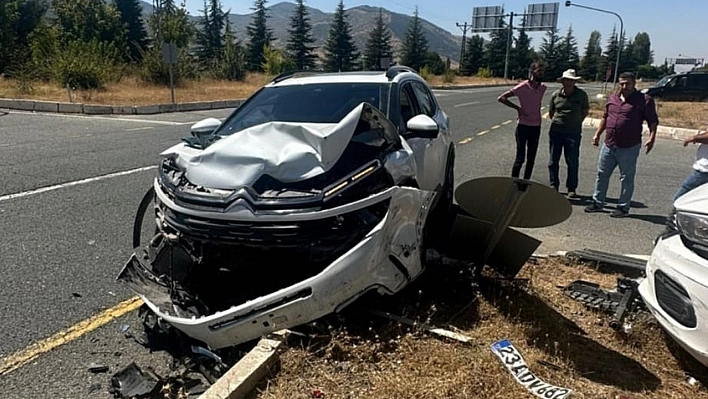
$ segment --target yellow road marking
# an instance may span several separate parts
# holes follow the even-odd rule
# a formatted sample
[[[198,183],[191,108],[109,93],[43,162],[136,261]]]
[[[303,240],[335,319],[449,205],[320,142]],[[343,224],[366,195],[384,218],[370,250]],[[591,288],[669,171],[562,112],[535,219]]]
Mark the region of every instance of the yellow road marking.
[[[486,134],[490,131],[488,130],[487,130],[477,133],[477,136],[481,136]]]
[[[31,345],[26,348],[8,356],[0,361],[0,376],[19,368],[35,359],[39,356],[76,339],[110,322],[115,319],[128,313],[140,307],[144,302],[138,297],[133,297],[117,305],[78,323],[47,338]]]
[[[490,128],[493,130],[497,129],[501,127],[501,125],[496,125]]]
[[[472,137],[468,137],[458,142],[458,144],[466,144],[472,141],[473,139]]]
[[[506,125],[513,122],[511,121],[513,120],[508,120],[504,122],[503,121],[502,125]]]

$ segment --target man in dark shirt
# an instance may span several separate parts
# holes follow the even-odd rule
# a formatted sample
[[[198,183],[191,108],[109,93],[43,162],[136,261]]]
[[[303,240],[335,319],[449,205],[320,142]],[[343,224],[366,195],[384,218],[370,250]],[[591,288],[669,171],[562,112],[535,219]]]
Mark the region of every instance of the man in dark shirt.
[[[618,165],[620,170],[621,191],[616,210],[611,213],[611,217],[625,217],[629,215],[631,200],[633,194],[637,160],[641,149],[641,138],[644,120],[649,126],[649,137],[645,144],[647,155],[654,146],[658,121],[655,104],[652,98],[636,90],[634,73],[624,72],[619,77],[620,92],[611,95],[606,103],[604,115],[592,140],[592,144],[597,147],[602,133],[606,130],[607,134],[599,155],[597,179],[592,204],[585,208],[585,212],[599,212],[603,210],[610,177]]]
[[[576,191],[578,184],[578,174],[580,147],[582,128],[582,122],[589,113],[589,101],[586,92],[575,85],[580,78],[576,76],[574,69],[567,69],[559,79],[562,84],[562,88],[553,93],[549,106],[549,116],[552,120],[549,132],[549,147],[550,157],[548,166],[550,184],[557,192],[560,184],[559,173],[559,163],[562,152],[564,152],[567,171],[566,187],[568,191],[567,198],[577,198]]]

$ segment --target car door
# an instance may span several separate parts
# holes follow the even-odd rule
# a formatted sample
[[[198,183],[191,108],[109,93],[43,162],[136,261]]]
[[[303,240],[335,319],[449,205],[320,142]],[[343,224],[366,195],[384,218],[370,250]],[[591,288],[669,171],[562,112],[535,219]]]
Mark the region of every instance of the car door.
[[[410,117],[422,114],[429,116],[436,122],[439,128],[438,133],[432,136],[428,135],[423,137],[407,132],[403,135],[415,154],[417,170],[417,179],[420,188],[428,190],[438,190],[444,184],[446,164],[450,142],[449,120],[447,116],[438,106],[431,92],[422,82],[410,81],[401,84],[401,93],[402,119],[405,123]],[[413,112],[412,116],[406,115],[406,109],[405,105],[407,102],[413,105]]]

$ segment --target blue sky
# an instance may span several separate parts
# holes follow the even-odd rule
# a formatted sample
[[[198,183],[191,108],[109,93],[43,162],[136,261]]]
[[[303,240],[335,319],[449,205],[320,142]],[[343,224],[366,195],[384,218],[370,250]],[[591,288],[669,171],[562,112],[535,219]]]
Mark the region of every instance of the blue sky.
[[[675,0],[671,1],[649,0],[579,0],[574,3],[617,12],[623,19],[627,37],[634,37],[639,31],[649,32],[656,63],[663,63],[664,59],[685,56],[708,59],[708,25],[706,21],[708,14],[708,0]],[[345,9],[360,5],[380,6],[392,11],[405,14],[412,14],[417,5],[421,17],[457,35],[461,35],[461,30],[455,23],[471,23],[472,7],[504,5],[506,12],[524,13],[527,4],[546,2],[542,0],[521,1],[517,0],[483,1],[443,0],[344,0]],[[619,30],[619,20],[612,15],[574,7],[565,7],[561,0],[558,22],[559,33],[563,35],[571,24],[581,53],[592,30],[601,31],[603,48],[614,26]],[[236,14],[249,14],[253,5],[253,0],[222,0],[223,7]],[[305,0],[306,5],[328,12],[333,12],[339,0]],[[191,14],[198,15],[204,0],[186,0],[187,7]],[[540,44],[543,36],[543,32],[535,32],[531,34],[535,48]],[[269,0],[267,6],[277,4],[281,0]]]

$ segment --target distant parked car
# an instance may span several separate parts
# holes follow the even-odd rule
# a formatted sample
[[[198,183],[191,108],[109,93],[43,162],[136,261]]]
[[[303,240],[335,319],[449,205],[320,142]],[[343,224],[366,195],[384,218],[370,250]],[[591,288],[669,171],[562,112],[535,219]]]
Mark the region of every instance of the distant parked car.
[[[648,307],[662,326],[681,346],[702,363],[708,367],[708,185],[703,185],[678,198],[674,204],[675,210],[669,219],[668,228],[657,240],[646,269],[647,278],[640,284],[639,291]]]
[[[654,98],[669,101],[708,101],[708,71],[692,71],[684,73],[671,75],[665,77],[660,80],[652,87],[642,91]]]

